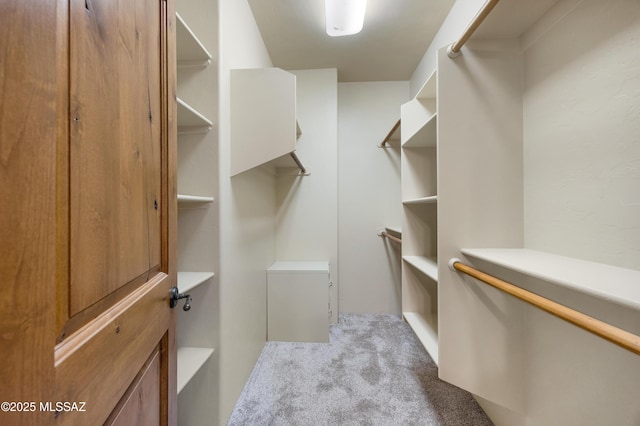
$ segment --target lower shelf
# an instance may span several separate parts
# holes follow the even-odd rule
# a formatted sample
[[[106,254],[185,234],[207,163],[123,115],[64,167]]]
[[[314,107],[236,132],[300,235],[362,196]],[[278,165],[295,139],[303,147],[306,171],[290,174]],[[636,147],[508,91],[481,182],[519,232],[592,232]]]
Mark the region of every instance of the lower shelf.
[[[438,268],[437,259],[424,256],[403,256],[403,260],[410,264],[419,271],[433,280],[437,282],[438,280]]]
[[[211,356],[215,350],[209,348],[182,347],[177,350],[177,393],[179,393],[196,374]]]
[[[427,315],[415,312],[403,312],[403,316],[405,320],[411,327],[435,363],[438,366],[438,327],[437,314]]]

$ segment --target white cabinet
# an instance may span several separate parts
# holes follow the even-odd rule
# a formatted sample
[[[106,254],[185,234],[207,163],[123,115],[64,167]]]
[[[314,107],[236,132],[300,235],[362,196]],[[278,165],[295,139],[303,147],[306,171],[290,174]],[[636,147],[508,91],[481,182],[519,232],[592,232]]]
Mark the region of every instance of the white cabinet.
[[[328,261],[320,262],[293,262],[281,261],[273,264],[267,271],[267,340],[276,341],[329,342],[329,288],[331,284]]]
[[[231,69],[231,176],[268,163],[275,169],[290,169],[299,170],[301,174],[309,174],[295,153],[297,137],[302,133],[296,119],[296,76],[279,68],[259,68],[257,69]]]
[[[437,128],[436,91],[437,73],[434,72],[415,98],[401,106],[401,174],[403,207],[402,240],[402,310],[404,319],[408,322],[435,362],[438,363],[438,289],[437,258],[438,237],[437,233],[438,211],[437,172]]]

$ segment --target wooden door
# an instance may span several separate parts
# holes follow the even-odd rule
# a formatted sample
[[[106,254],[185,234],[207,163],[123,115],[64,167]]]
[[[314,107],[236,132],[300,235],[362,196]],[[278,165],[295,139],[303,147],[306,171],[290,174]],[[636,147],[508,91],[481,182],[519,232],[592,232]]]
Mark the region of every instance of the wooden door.
[[[0,424],[156,425],[176,423],[176,374],[175,313],[169,307],[170,288],[176,284],[176,143],[174,11],[171,0],[0,0],[0,303],[0,403]]]

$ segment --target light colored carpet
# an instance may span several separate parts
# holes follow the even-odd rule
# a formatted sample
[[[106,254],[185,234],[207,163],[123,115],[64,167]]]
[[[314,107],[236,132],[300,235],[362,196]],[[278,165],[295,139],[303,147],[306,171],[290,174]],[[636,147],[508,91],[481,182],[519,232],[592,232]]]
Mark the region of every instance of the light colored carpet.
[[[229,420],[230,426],[267,425],[394,425],[491,425],[492,423],[469,393],[438,379],[437,368],[409,327],[399,316],[366,314],[340,314],[339,323],[330,328],[330,343],[267,342]]]

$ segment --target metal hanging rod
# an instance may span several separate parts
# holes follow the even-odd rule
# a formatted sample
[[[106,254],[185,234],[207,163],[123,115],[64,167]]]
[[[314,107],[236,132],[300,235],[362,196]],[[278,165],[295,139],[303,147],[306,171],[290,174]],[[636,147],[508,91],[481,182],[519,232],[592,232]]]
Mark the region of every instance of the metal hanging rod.
[[[478,270],[470,266],[463,264],[459,259],[453,258],[449,261],[449,268],[466,274],[543,310],[557,317],[562,319],[634,353],[640,355],[640,336],[638,336],[558,303],[545,298]]]
[[[402,239],[396,237],[392,235],[385,231],[381,231],[377,233],[379,234],[378,235],[384,238],[387,238],[399,244],[402,244]]]
[[[460,51],[462,47],[482,23],[484,20],[490,13],[500,0],[488,0],[482,8],[474,18],[458,41],[448,47],[447,53],[450,58],[454,58],[460,55]]]
[[[387,145],[386,145],[390,140],[392,136],[396,131],[401,124],[401,120],[399,119],[392,128],[381,143],[377,146],[384,149]]]
[[[306,174],[307,172],[305,168],[295,153],[296,152],[291,152],[290,155],[300,170],[302,174]]]

